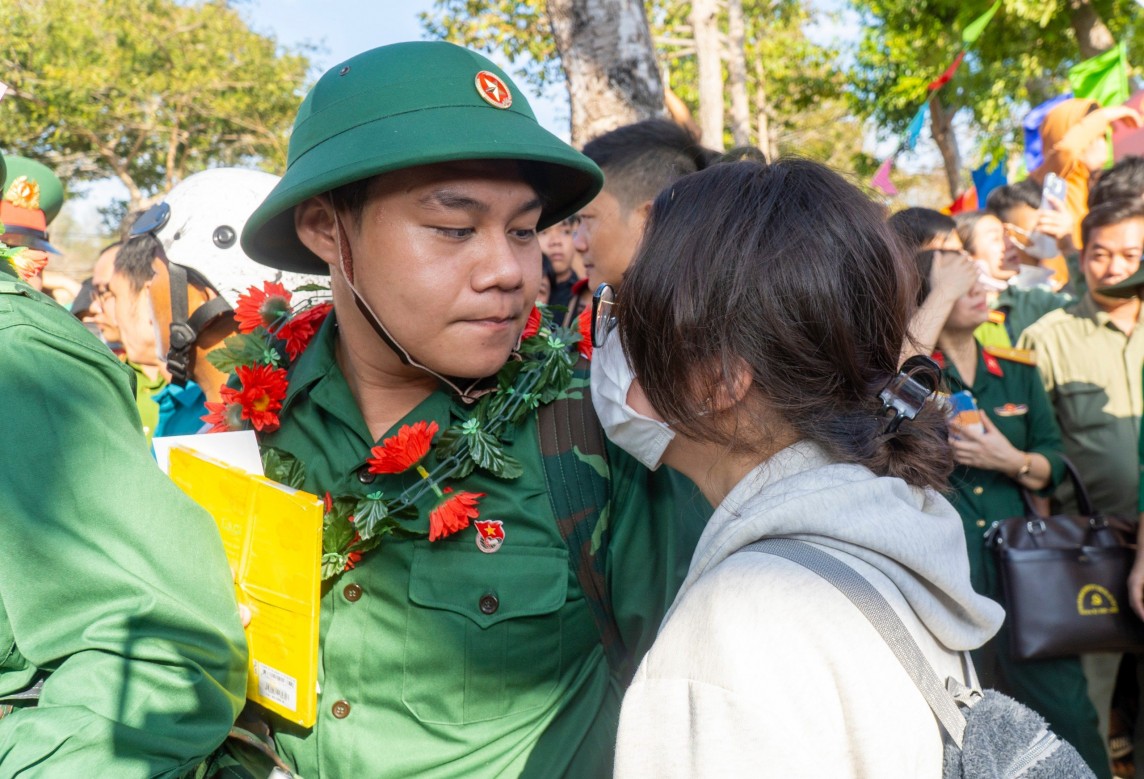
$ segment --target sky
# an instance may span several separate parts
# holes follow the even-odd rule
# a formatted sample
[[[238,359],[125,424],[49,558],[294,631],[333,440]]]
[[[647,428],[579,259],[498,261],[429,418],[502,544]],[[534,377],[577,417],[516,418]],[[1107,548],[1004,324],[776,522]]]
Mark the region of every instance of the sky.
[[[307,54],[314,66],[313,79],[343,60],[378,46],[423,38],[417,13],[433,9],[433,0],[248,0],[243,0],[235,6],[255,31],[275,38],[280,45],[292,48],[302,45],[316,46],[316,50]],[[65,206],[82,226],[84,232],[100,232],[99,207],[108,205],[113,199],[126,199],[126,190],[118,181],[109,180],[81,185],[71,192]],[[546,96],[537,95],[530,85],[517,83],[526,94],[541,124],[565,140],[569,138],[567,98],[562,86]]]

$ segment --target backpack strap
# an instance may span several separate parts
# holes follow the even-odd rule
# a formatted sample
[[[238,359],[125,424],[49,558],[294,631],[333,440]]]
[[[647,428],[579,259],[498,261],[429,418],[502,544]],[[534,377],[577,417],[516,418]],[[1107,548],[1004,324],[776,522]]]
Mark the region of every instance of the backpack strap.
[[[576,366],[575,378],[579,380],[563,396],[538,409],[539,439],[549,498],[560,533],[570,551],[570,561],[595,622],[611,669],[625,684],[630,680],[632,671],[615,618],[605,575],[609,533],[606,528],[598,533],[600,518],[607,508],[611,490],[604,436],[587,389],[588,363],[582,358]]]
[[[844,562],[808,543],[788,538],[766,538],[744,547],[746,551],[770,554],[795,562],[821,577],[842,592],[863,614],[881,635],[920,691],[941,725],[960,750],[963,742],[966,720],[953,698],[942,683],[901,619],[882,595],[869,581]]]

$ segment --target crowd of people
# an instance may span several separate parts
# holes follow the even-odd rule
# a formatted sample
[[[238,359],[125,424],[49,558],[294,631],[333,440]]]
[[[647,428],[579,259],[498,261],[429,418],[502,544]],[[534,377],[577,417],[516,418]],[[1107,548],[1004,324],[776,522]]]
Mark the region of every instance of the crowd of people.
[[[6,262],[0,262],[0,469],[8,475],[0,500],[0,777],[767,776],[941,777],[952,737],[891,645],[841,590],[803,563],[761,551],[769,539],[795,540],[851,570],[883,598],[941,681],[1002,691],[1043,717],[1081,771],[1108,778],[1144,754],[1143,655],[1106,654],[1018,661],[1009,654],[1005,599],[988,531],[1027,508],[1076,513],[1064,461],[1074,464],[1100,511],[1135,520],[1144,506],[1144,327],[1144,157],[1111,161],[1103,130],[1135,113],[1066,100],[1045,118],[1045,167],[992,192],[978,213],[888,209],[844,176],[815,161],[707,150],[689,129],[662,118],[619,127],[575,150],[543,129],[509,76],[483,56],[444,42],[415,42],[373,49],[330,69],[300,103],[283,176],[225,167],[189,176],[149,210],[130,214],[66,309],[41,289],[64,185],[43,164],[6,154],[2,208]],[[252,669],[243,627],[260,616],[240,606],[214,520],[156,466],[152,438],[252,428],[264,457],[295,487],[325,499],[316,722],[308,728],[245,699]],[[950,416],[945,396],[971,395],[981,424]],[[1144,618],[1144,556],[1129,577],[1131,608]],[[1042,195],[1049,172],[1067,182],[1066,198]],[[370,522],[336,514],[342,506],[372,506]]]

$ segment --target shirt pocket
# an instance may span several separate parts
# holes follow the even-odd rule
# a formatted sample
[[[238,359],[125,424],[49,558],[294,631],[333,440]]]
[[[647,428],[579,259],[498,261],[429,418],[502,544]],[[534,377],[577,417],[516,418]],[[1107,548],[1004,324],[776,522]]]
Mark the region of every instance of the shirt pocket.
[[[1069,433],[1105,426],[1111,421],[1105,409],[1109,401],[1108,392],[1102,387],[1090,382],[1073,381],[1058,385],[1056,389],[1061,401],[1057,405],[1061,430]]]
[[[562,608],[566,602],[569,571],[568,549],[503,547],[492,555],[454,545],[416,543],[412,561],[403,663],[403,703],[418,719],[426,723],[463,724],[491,720],[544,707],[556,689],[563,661]]]

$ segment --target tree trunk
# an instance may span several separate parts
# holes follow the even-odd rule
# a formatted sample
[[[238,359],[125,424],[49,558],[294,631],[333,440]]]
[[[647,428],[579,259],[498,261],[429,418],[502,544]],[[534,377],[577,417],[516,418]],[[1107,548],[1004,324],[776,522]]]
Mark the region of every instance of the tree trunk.
[[[745,56],[745,39],[742,0],[729,0],[728,7],[728,45],[726,56],[728,71],[728,88],[731,98],[731,127],[733,142],[736,147],[750,146],[750,110],[748,97],[747,76]],[[758,147],[766,149],[761,140]]]
[[[568,88],[571,108],[571,142],[578,147],[595,137],[623,125],[663,115],[664,97],[650,31],[642,2],[638,0],[547,0],[547,10]]]
[[[1115,44],[1115,40],[1100,16],[1089,0],[1069,0],[1070,14],[1070,22],[1076,36],[1082,58],[1087,59],[1094,57],[1112,48]]]
[[[929,103],[930,108],[932,133],[942,155],[951,201],[956,199],[961,192],[960,176],[961,172],[961,163],[957,140],[952,127],[952,112],[947,112],[941,103],[938,96],[935,92],[930,98]]]
[[[699,122],[702,133],[701,139],[704,146],[718,150],[723,150],[724,106],[721,49],[718,26],[718,0],[693,0],[690,16],[690,22],[695,42],[698,72]]]
[[[770,128],[770,110],[766,89],[766,76],[761,58],[757,58],[755,62],[756,78],[755,101],[756,116],[757,146],[765,155],[768,161],[773,161],[778,157],[777,140]]]

